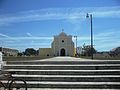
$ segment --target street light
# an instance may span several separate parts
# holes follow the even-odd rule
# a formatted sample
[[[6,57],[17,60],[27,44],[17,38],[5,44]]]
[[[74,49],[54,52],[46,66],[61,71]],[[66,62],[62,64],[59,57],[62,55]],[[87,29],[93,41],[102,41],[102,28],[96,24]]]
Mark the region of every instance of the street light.
[[[93,26],[92,23],[93,25],[92,18],[92,14],[88,14],[87,12],[86,18],[90,18],[91,26],[91,59],[93,59]]]
[[[77,36],[74,36],[75,39],[76,37],[76,57],[77,55]]]

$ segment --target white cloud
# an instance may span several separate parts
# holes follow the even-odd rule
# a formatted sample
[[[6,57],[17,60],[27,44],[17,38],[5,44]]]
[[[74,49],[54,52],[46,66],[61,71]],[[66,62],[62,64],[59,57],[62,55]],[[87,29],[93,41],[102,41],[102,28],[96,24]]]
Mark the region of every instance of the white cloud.
[[[113,41],[117,40],[117,38],[119,38],[120,31],[114,32],[114,30],[110,31],[112,30],[107,30],[110,32],[105,32],[97,34],[95,34],[95,38],[99,38],[104,40]]]
[[[104,36],[105,37],[110,36],[116,33],[117,32],[112,32],[114,31],[110,32],[106,32],[97,34],[96,37],[103,37]]]
[[[110,32],[105,32],[99,33],[94,35],[94,42],[93,42],[95,46],[95,48],[99,51],[106,51],[116,47],[120,46],[119,35],[120,35],[120,31],[114,32],[112,31],[114,30],[109,31],[111,30],[106,30]],[[78,36],[77,40],[78,38],[78,46],[82,46],[84,43],[88,45],[89,43],[90,45],[90,36]],[[76,42],[74,37],[73,40],[75,42]]]
[[[102,43],[98,42],[100,43],[96,43],[95,46],[97,49],[97,50],[102,51],[108,51],[116,47],[120,46],[120,44],[118,43],[114,43],[116,42],[112,43],[110,42],[104,43],[106,42]],[[102,44],[102,45],[101,46],[101,44]]]
[[[116,18],[120,18],[119,13],[120,15],[120,10],[118,11],[114,10],[116,11],[111,11],[99,12],[94,12],[92,13],[96,16],[94,17],[101,17],[99,18],[107,17]]]
[[[29,33],[25,33],[29,36],[32,37],[32,34],[28,32]]]
[[[18,49],[22,48],[26,49],[24,48],[31,47],[38,47],[36,48],[45,47],[50,47],[53,39],[53,37],[40,37],[42,36],[36,37],[10,37],[12,38],[16,41],[12,42],[10,38],[7,37],[9,36],[2,34],[0,34],[2,36],[3,36],[5,37],[1,37],[0,40],[0,41],[2,40],[1,46],[2,44],[2,46],[13,47],[17,47]],[[117,34],[116,33],[120,34],[117,32],[103,32],[105,33],[100,33],[94,36],[94,44],[97,50],[109,50],[110,48],[113,49],[111,48],[116,47],[120,45],[120,42],[118,41],[114,41],[116,40],[115,37],[112,37]],[[78,46],[83,45],[83,43],[90,44],[90,37],[88,36],[78,36]],[[76,42],[74,37],[73,40],[75,42]],[[28,44],[29,42],[29,46]],[[115,43],[112,43],[113,42]]]
[[[7,37],[6,39],[6,35],[2,35],[4,34],[1,35],[5,37],[0,37],[0,43],[1,41],[0,46],[5,47],[16,48],[20,50],[23,50],[29,47],[35,48],[46,47],[50,47],[51,45],[51,44],[53,37],[32,37],[34,36],[30,37],[14,37],[9,38]],[[10,39],[12,38],[13,40]]]
[[[50,40],[52,43],[53,37],[44,37],[46,36],[42,37],[41,36],[37,37],[32,37],[34,36],[30,37],[12,37],[6,36],[8,35],[2,34],[0,32],[0,36],[3,36],[1,37],[0,38],[0,43],[1,41],[0,46],[7,47],[18,47],[18,48],[30,46],[33,47],[35,46],[36,48],[36,46],[41,47],[45,46],[48,47],[51,45]],[[28,33],[28,36],[30,34],[30,36],[32,35],[30,33]],[[29,42],[29,46],[28,44]]]
[[[11,38],[15,40],[52,40],[54,38],[52,37],[15,37],[7,38],[1,37],[0,39],[5,40],[10,40]]]
[[[27,46],[29,47],[29,46],[33,46],[34,47],[34,46],[39,46],[40,47],[40,46],[44,46],[45,45],[45,46],[48,46],[51,45],[51,43],[47,42],[46,43],[38,43],[38,42],[37,43],[35,42],[35,43],[29,43],[29,46],[28,46],[28,42],[24,42],[24,43],[9,43],[7,44],[8,46],[13,46],[13,47],[19,46],[19,47],[26,47]]]
[[[52,37],[43,37],[39,36],[41,37],[12,37],[19,40],[41,40],[39,39],[44,40],[52,40],[54,38]]]
[[[94,42],[97,49],[98,50],[102,51],[103,50],[109,50],[116,47],[120,46],[119,37],[120,31],[116,32],[111,31],[111,33],[109,29],[109,32],[106,32],[100,33],[96,35],[95,34],[95,42]],[[96,38],[99,38],[99,40],[97,39]]]
[[[11,38],[9,36],[4,34],[0,33],[0,37]]]
[[[15,13],[14,14],[0,15],[0,25],[3,25],[13,23],[23,22],[34,21],[49,20],[62,20],[60,19],[73,20],[78,19],[85,18],[86,13],[89,12],[87,13],[91,13],[95,16],[93,17],[101,18],[105,18],[103,17],[107,18],[109,17],[116,18],[120,18],[120,7],[118,6],[114,7],[95,7],[79,8],[50,8],[37,10],[33,10],[21,12]]]

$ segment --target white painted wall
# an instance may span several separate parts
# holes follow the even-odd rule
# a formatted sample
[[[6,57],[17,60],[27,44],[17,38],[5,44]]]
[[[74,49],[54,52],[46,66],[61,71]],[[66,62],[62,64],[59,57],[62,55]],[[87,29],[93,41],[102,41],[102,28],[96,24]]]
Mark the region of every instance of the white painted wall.
[[[2,56],[2,52],[0,52],[0,71],[2,69],[3,63]]]

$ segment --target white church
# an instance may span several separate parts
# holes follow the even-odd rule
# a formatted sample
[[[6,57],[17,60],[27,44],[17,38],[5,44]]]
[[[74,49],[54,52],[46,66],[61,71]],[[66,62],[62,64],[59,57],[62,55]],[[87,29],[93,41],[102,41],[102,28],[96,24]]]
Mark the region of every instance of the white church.
[[[54,39],[51,45],[51,48],[39,48],[39,56],[74,56],[75,54],[74,42],[72,40],[72,36],[70,35],[68,35],[62,31],[59,35],[54,36]]]

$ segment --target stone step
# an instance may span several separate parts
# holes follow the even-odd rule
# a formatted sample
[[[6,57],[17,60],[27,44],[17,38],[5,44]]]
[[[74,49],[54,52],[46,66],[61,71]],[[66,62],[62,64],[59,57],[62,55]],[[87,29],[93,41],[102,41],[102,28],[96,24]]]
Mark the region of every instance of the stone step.
[[[37,60],[28,60],[22,61],[18,60],[12,61],[6,61],[6,65],[3,66],[4,72],[14,71],[17,73],[12,75],[18,78],[25,79],[29,88],[55,88],[60,89],[58,88],[65,89],[79,89],[77,90],[85,89],[89,90],[90,89],[109,89],[107,90],[114,89],[120,89],[120,60],[95,60],[83,59],[67,57],[56,57],[51,59]],[[5,78],[1,78],[0,80],[6,80]],[[22,84],[20,82],[18,85],[22,86]]]
[[[4,68],[7,69],[29,69],[44,70],[54,70],[52,69],[56,70],[60,69],[61,71],[61,69],[68,70],[95,70],[110,69],[120,69],[120,64],[90,64],[80,65],[82,64],[78,65],[58,65],[50,64],[52,65],[48,64],[49,65],[44,64],[46,65],[5,65]]]
[[[98,81],[99,82],[103,81],[108,82],[108,81],[119,82],[120,80],[120,75],[23,75],[13,74],[12,76],[22,79],[26,80],[27,81],[61,81],[59,82],[64,81],[71,82],[69,81],[76,82],[77,81],[81,82],[85,81],[83,82],[93,82]],[[6,77],[1,77],[0,80],[6,80]]]
[[[41,60],[27,61],[22,61],[18,60],[20,61],[6,61],[7,64],[19,64],[17,65],[24,64],[24,65],[27,64],[25,65],[34,64],[32,65],[36,64],[34,65],[43,64],[41,65],[46,64],[62,64],[63,65],[70,64],[74,65],[79,64],[120,64],[120,60],[68,60],[64,61],[60,60],[56,61],[58,60],[54,61],[56,60],[51,61],[53,60],[48,61],[50,60]]]
[[[6,72],[15,71],[17,75],[18,74],[24,74],[29,75],[27,74],[32,75],[120,75],[120,70],[36,70],[22,69],[7,69],[9,70],[4,70],[4,72]]]
[[[63,81],[66,82],[64,81],[69,82],[97,82],[95,81],[100,82],[111,82],[109,81],[115,82],[119,82],[120,80],[120,75],[15,75],[17,74],[13,75],[15,77],[26,80],[27,81],[55,81],[59,82],[57,81],[61,82]]]
[[[72,89],[68,88],[70,89],[66,88],[65,89],[63,88],[27,88],[27,90],[120,90],[118,89],[109,89],[111,88],[107,89],[102,89],[98,88],[94,89],[95,88],[88,89],[82,88],[84,89]]]
[[[50,82],[36,81],[27,81],[27,86],[30,88],[47,88],[45,87],[50,88],[80,88],[78,89],[83,88],[107,88],[110,89],[108,88],[112,89],[112,88],[116,89],[120,88],[120,82]]]
[[[27,87],[30,88],[47,88],[45,87],[50,88],[72,88],[70,89],[75,88],[77,88],[82,89],[83,88],[85,89],[90,88],[88,89],[92,88],[95,88],[104,89],[102,88],[107,89],[114,89],[112,88],[117,89],[119,89],[120,87],[120,82],[56,82],[42,81],[27,81],[26,84],[27,82]],[[23,86],[23,83],[19,81],[16,81],[16,85],[21,86]],[[8,81],[1,81],[5,83]]]

